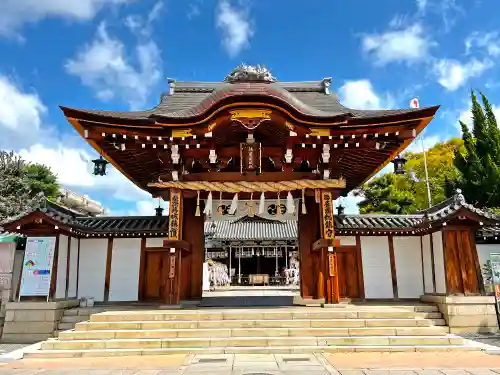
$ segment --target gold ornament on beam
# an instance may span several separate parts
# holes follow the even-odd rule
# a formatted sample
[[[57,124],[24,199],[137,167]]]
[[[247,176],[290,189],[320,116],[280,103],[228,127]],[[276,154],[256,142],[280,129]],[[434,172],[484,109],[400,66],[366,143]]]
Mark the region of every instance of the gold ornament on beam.
[[[200,207],[200,191],[197,191],[197,203],[195,215],[197,217],[201,216]]]

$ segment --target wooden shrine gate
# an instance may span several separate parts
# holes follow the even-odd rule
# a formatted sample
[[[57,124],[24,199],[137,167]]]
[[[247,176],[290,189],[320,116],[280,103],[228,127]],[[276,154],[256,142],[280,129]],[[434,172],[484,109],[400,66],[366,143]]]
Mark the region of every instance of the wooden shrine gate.
[[[177,304],[182,300],[199,300],[202,296],[202,283],[205,239],[204,238],[204,215],[197,216],[200,210],[200,202],[195,198],[185,198],[182,191],[170,189],[170,210],[168,234],[169,239],[164,241],[163,248],[157,248],[145,251],[141,259],[141,276],[142,282],[140,300],[155,301],[168,304]],[[359,279],[359,256],[356,247],[340,247],[334,236],[334,219],[333,202],[336,197],[334,190],[315,190],[313,195],[304,195],[304,207],[306,211],[299,215],[298,225],[299,233],[300,275],[300,291],[302,298],[317,299],[325,298],[325,303],[338,303],[342,297],[359,298],[362,293],[362,275]]]

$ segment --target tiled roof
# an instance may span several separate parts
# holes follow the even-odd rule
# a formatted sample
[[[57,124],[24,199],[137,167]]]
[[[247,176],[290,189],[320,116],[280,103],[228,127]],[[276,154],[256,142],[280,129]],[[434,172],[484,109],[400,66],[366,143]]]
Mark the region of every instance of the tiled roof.
[[[361,215],[335,215],[335,231],[362,233],[367,232],[398,232],[402,233],[410,231],[421,232],[432,226],[450,219],[462,209],[478,215],[484,222],[484,227],[478,232],[480,236],[500,236],[500,216],[476,208],[466,203],[462,193],[458,190],[455,196],[431,208],[412,215],[365,214]],[[53,203],[49,202],[35,210],[43,213],[57,222],[63,224],[82,235],[127,235],[132,234],[165,235],[168,227],[168,216],[107,217],[105,216],[97,217],[79,216],[73,211]],[[220,240],[295,240],[298,236],[298,225],[296,220],[286,220],[282,221],[268,219],[257,216],[251,217],[245,216],[235,220],[205,221],[205,235]],[[26,212],[2,224],[12,223],[30,213]]]
[[[118,232],[123,233],[150,233],[167,232],[168,228],[168,216],[149,216],[127,217],[107,217],[80,217],[76,219],[77,223],[82,227],[85,232],[106,233],[114,233]]]
[[[203,113],[216,103],[226,98],[241,95],[250,95],[271,97],[286,103],[302,114],[319,117],[331,117],[344,116],[358,118],[371,118],[405,114],[415,112],[419,112],[436,107],[413,109],[385,110],[360,110],[347,108],[339,103],[338,96],[334,93],[326,94],[322,81],[305,82],[246,83],[206,82],[176,82],[173,95],[162,94],[160,102],[155,108],[149,110],[129,112],[93,110],[87,110],[64,107],[60,107],[65,111],[74,111],[111,118],[150,121],[154,121],[153,117],[186,118],[196,116]]]
[[[264,219],[258,217],[252,218],[245,217],[248,219],[227,220],[219,221],[209,221],[205,222],[205,233],[215,240],[229,241],[248,240],[296,240],[298,236],[297,221],[293,220],[287,220],[283,221]],[[212,227],[215,223],[215,228]]]

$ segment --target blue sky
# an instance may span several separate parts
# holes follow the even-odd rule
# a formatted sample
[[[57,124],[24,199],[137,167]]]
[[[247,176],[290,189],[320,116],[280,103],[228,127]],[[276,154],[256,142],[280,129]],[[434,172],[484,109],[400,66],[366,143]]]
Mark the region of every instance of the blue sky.
[[[1,0],[0,8],[0,148],[17,150],[27,160],[48,164],[58,175],[64,186],[99,201],[113,214],[152,214],[156,202],[113,169],[107,177],[92,177],[90,160],[96,155],[64,119],[57,105],[83,108],[124,110],[149,108],[157,104],[160,94],[167,89],[167,77],[183,80],[220,81],[240,62],[266,65],[279,80],[317,80],[330,76],[343,104],[356,108],[406,108],[411,98],[418,96],[422,106],[439,104],[443,107],[424,135],[427,146],[460,134],[457,125],[458,118],[468,122],[469,94],[471,88],[483,89],[500,115],[500,90],[499,63],[500,51],[499,0],[349,0],[286,1],[282,0],[65,0]]]

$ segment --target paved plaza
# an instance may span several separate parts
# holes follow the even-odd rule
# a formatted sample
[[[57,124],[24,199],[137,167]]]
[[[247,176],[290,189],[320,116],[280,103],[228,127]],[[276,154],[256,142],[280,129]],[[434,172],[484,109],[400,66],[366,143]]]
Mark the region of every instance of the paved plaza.
[[[299,354],[273,355],[258,354],[252,355],[244,354],[238,355],[184,355],[133,357],[55,359],[25,359],[6,364],[0,367],[0,375],[61,375],[65,374],[92,375],[259,375],[370,375],[500,375],[500,356],[469,352],[460,354],[443,352],[444,353],[350,353],[303,355]]]

